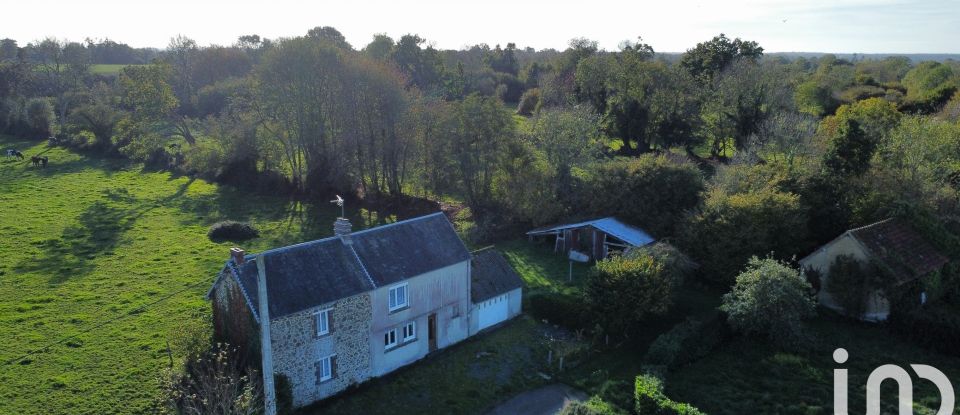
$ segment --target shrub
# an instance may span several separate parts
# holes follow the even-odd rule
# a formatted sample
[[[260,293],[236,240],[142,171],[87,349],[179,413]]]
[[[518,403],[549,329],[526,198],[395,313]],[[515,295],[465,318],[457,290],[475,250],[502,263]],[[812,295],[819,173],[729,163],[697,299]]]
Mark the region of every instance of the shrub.
[[[707,320],[699,320],[690,318],[657,337],[650,346],[645,357],[645,363],[649,365],[660,366],[670,369],[691,363],[706,356],[717,347],[727,336],[728,330],[719,314],[715,314]]]
[[[520,99],[516,113],[525,116],[530,116],[540,108],[540,92],[538,88],[533,88],[524,92]]]
[[[671,303],[671,296],[674,285],[663,264],[658,262],[652,256],[641,254],[623,255],[615,255],[597,262],[595,268],[588,277],[584,291],[587,305],[592,315],[607,333],[627,333],[647,316],[665,314]]]
[[[868,292],[882,287],[876,286],[873,277],[883,271],[871,264],[865,264],[850,255],[840,255],[831,264],[825,288],[844,310],[846,314],[855,317],[861,317],[867,308]]]
[[[702,412],[689,404],[676,402],[671,400],[664,395],[662,381],[654,376],[646,375],[639,375],[635,381],[635,391],[634,396],[636,413],[640,415],[646,415],[650,414],[661,415],[701,415]]]
[[[51,135],[52,128],[55,118],[53,108],[47,100],[40,98],[33,98],[28,101],[25,108],[24,118],[28,133],[33,138],[45,139]]]
[[[802,320],[815,315],[815,303],[810,295],[811,287],[800,272],[779,261],[769,258],[763,260],[753,256],[748,263],[747,267],[737,278],[732,291],[724,295],[720,309],[728,314],[728,320],[733,328],[748,334],[756,334],[765,336],[782,346],[792,346],[803,339]]]
[[[595,396],[584,402],[574,401],[566,401],[557,415],[611,415],[620,414],[621,412],[603,400]]]
[[[211,226],[208,232],[209,239],[216,241],[222,241],[226,240],[237,241],[255,238],[259,236],[259,231],[249,223],[230,221],[222,221]]]
[[[943,353],[955,356],[960,356],[960,350],[955,346],[960,343],[960,314],[956,309],[944,304],[930,304],[905,313],[892,313],[889,320],[894,331],[906,338]]]
[[[589,327],[586,317],[587,310],[582,301],[574,296],[570,295],[555,293],[535,293],[527,296],[529,303],[530,313],[538,318],[546,320],[552,324],[556,324],[571,329],[579,329]]]

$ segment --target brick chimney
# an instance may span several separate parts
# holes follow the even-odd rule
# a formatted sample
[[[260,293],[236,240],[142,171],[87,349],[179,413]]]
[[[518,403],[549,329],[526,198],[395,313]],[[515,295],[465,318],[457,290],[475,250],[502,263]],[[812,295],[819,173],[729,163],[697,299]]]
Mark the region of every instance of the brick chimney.
[[[235,263],[239,266],[243,264],[244,262],[245,251],[241,248],[237,247],[232,247],[230,250],[230,254]]]
[[[352,230],[352,226],[351,222],[347,219],[342,217],[338,217],[334,223],[334,234],[340,237],[343,242],[347,244],[351,244],[350,235]]]

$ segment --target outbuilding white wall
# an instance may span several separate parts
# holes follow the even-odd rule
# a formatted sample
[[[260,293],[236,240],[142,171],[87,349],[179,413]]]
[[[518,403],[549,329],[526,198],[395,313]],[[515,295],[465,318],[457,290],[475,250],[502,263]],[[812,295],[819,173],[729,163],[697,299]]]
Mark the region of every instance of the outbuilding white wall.
[[[829,277],[829,270],[831,265],[838,256],[847,255],[864,262],[869,261],[869,257],[859,242],[848,233],[841,236],[820,248],[815,252],[799,261],[800,265],[804,268],[809,268],[817,270],[821,277],[818,299],[819,303],[831,309],[843,312],[842,306],[830,294],[826,289]],[[890,304],[878,289],[870,293],[865,293],[868,297],[865,313],[860,318],[864,320],[875,321],[882,321],[888,317],[890,310]]]
[[[522,288],[516,288],[506,294],[507,298],[508,308],[507,320],[514,318],[522,312]],[[471,306],[470,315],[470,330],[469,332],[471,336],[482,330],[479,327],[479,308],[477,303]]]

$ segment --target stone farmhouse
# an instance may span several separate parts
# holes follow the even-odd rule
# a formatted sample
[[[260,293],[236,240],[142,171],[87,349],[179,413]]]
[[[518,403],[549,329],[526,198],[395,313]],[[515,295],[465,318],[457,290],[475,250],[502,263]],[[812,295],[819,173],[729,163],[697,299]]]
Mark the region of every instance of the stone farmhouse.
[[[332,237],[248,255],[235,247],[207,296],[212,301],[215,336],[259,357],[264,373],[285,376],[291,387],[294,407],[301,407],[339,393],[350,386],[387,374],[521,313],[522,281],[500,253],[488,249],[471,255],[443,213],[436,213],[352,233],[349,220],[337,218]],[[274,401],[273,376],[263,376],[268,408]]]

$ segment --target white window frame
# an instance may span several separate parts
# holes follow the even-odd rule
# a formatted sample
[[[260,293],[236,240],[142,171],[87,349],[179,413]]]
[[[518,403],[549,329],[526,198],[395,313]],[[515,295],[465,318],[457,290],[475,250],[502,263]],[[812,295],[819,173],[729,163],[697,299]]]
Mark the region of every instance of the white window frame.
[[[403,327],[403,342],[407,342],[416,340],[417,336],[416,329],[416,321],[412,321],[407,323]]]
[[[330,312],[333,308],[327,308],[314,313],[317,337],[321,337],[330,333]]]
[[[392,312],[409,306],[409,294],[408,283],[402,283],[388,289],[388,310]],[[402,290],[403,296],[403,302],[399,302],[399,295]]]
[[[399,342],[398,341],[398,333],[396,328],[388,330],[385,334],[384,341],[385,341],[384,346],[386,350],[392,349],[398,346]]]
[[[333,378],[332,359],[335,355],[329,355],[320,358],[319,361],[321,367],[320,374],[320,382],[324,382]]]

